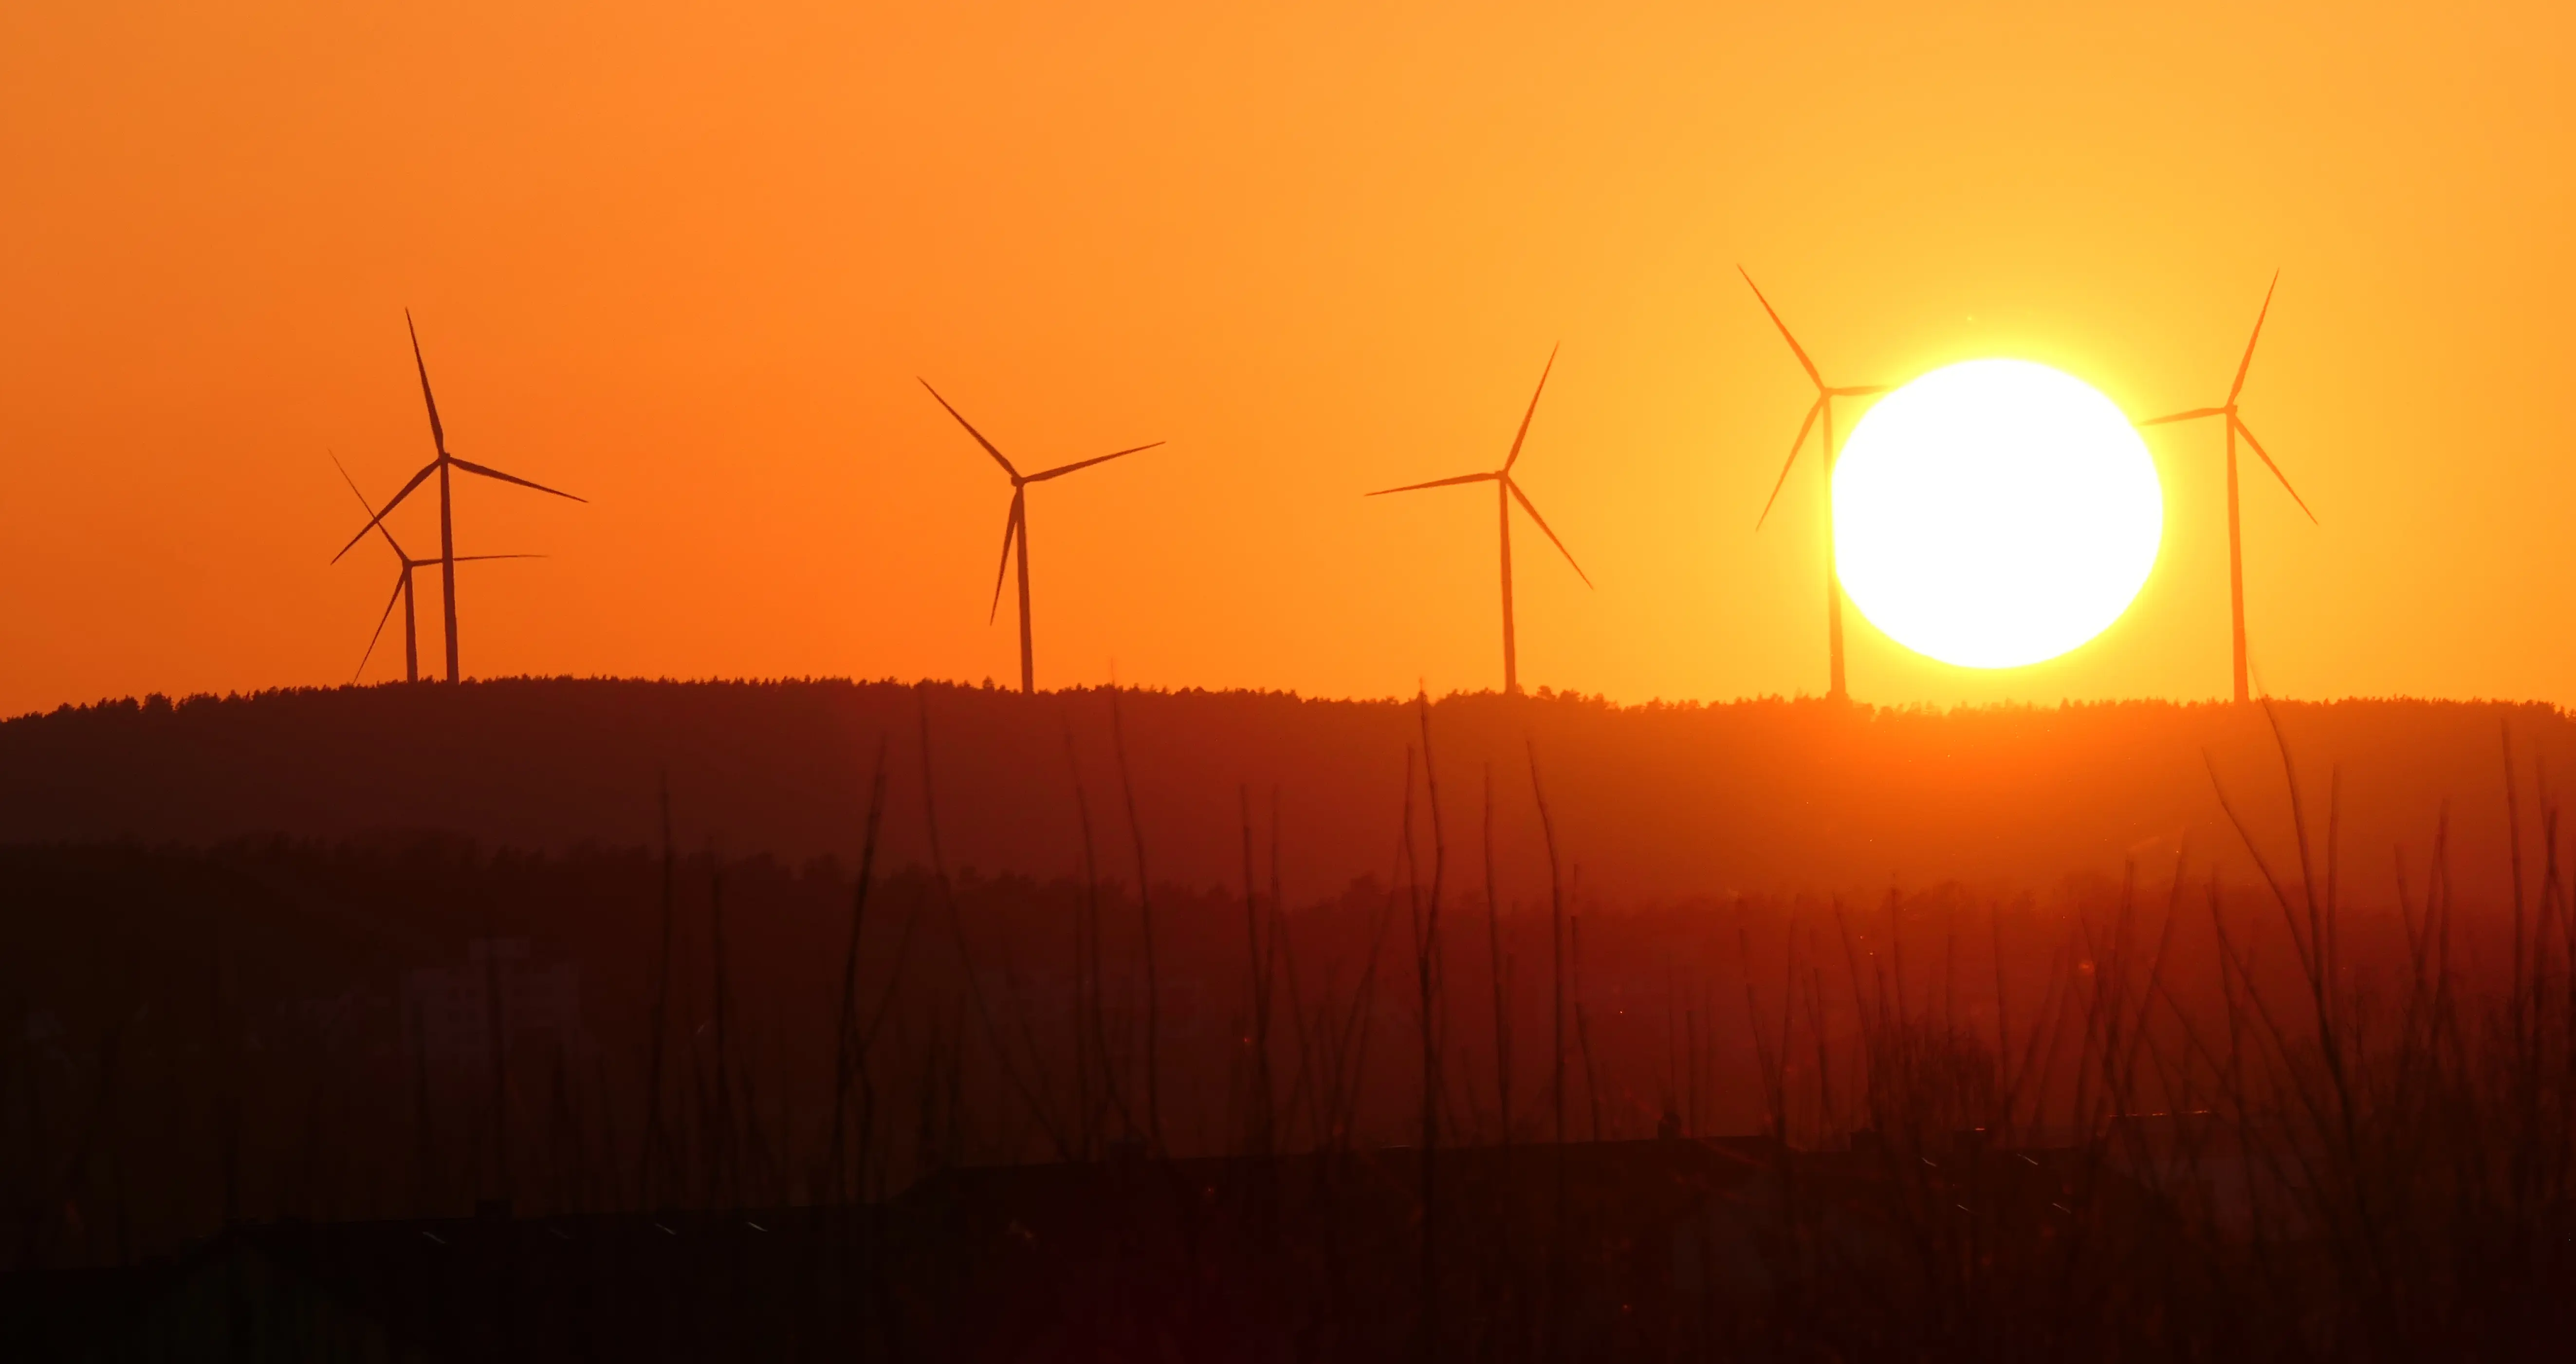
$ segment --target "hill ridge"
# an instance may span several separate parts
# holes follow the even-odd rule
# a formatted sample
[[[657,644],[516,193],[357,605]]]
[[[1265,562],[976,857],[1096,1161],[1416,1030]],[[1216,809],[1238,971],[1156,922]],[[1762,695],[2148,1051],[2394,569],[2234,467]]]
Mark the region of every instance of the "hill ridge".
[[[1240,792],[1266,813],[1275,788],[1293,873],[1327,885],[1393,870],[1407,746],[1420,742],[1413,702],[1246,690],[1077,688],[1028,696],[969,683],[794,679],[659,680],[555,677],[112,700],[0,720],[0,841],[136,839],[193,843],[268,833],[329,837],[396,829],[454,832],[496,846],[638,845],[657,838],[656,794],[667,773],[683,841],[796,858],[853,852],[878,738],[892,755],[889,851],[900,862],[924,855],[919,734],[926,714],[943,832],[953,863],[1051,876],[1080,865],[1077,780],[1094,813],[1096,854],[1111,872],[1129,863],[1109,712],[1121,706],[1154,876],[1214,886],[1239,880]],[[1449,827],[1472,841],[1485,770],[1492,773],[1507,895],[1544,881],[1527,765],[1536,751],[1569,859],[1598,894],[1667,897],[1759,890],[1852,890],[1956,880],[2000,890],[2033,889],[2183,846],[2201,863],[2243,858],[2211,792],[2213,768],[2260,829],[2286,837],[2279,760],[2263,711],[2220,703],[2147,700],[1956,708],[1845,706],[1813,698],[1625,703],[1561,692],[1514,698],[1483,691],[1433,699],[1430,725]],[[2501,732],[2512,731],[2533,821],[2542,773],[2576,766],[2576,721],[2546,703],[2358,699],[2275,703],[2321,818],[2329,773],[2342,773],[2344,845],[2368,890],[2398,843],[2421,849],[2446,798],[2465,892],[2503,856]]]

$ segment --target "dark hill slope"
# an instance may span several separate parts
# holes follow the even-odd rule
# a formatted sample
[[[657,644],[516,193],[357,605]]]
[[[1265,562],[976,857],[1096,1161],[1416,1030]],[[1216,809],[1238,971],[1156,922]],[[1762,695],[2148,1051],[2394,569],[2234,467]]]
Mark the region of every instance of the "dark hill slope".
[[[919,733],[927,713],[942,829],[951,863],[1045,874],[1079,868],[1078,765],[1107,874],[1133,875],[1105,691],[1021,695],[941,684],[513,679],[457,685],[395,685],[71,708],[0,722],[0,841],[105,839],[196,842],[275,832],[336,837],[442,829],[497,846],[637,845],[657,837],[656,786],[667,771],[682,840],[793,858],[853,852],[879,737],[892,752],[891,852],[899,863],[924,854]],[[1453,887],[1480,884],[1478,811],[1490,767],[1506,894],[1534,898],[1546,884],[1524,741],[1542,762],[1565,851],[1590,894],[1623,898],[1807,887],[1867,891],[1954,878],[1996,887],[2045,887],[2074,872],[2115,873],[2126,855],[2166,864],[2179,843],[2243,876],[2251,871],[2212,794],[2211,767],[2292,866],[2280,763],[2260,709],[2145,703],[1927,713],[1799,702],[1623,707],[1567,696],[1511,699],[1485,694],[1440,700],[1430,718]],[[1408,703],[1305,700],[1279,693],[1124,692],[1128,745],[1154,876],[1204,884],[1241,879],[1240,788],[1248,784],[1265,843],[1270,790],[1278,790],[1292,896],[1322,892],[1394,865],[1407,747],[1419,738]],[[2510,726],[2521,764],[2533,878],[2539,870],[2536,772],[2576,773],[2576,727],[2552,707],[2399,701],[2281,705],[2322,848],[2329,776],[2340,767],[2346,885],[2384,901],[2399,841],[2420,861],[2447,798],[2462,890],[2500,894],[2505,862],[2501,733]]]

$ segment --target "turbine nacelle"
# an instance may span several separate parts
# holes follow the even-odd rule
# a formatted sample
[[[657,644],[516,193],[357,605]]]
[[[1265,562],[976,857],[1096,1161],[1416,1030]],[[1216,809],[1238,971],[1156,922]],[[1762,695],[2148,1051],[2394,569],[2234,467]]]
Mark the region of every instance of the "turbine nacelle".
[[[1029,485],[1052,480],[1089,467],[1162,446],[1167,442],[1157,441],[1049,468],[1032,474],[1022,474],[1007,457],[923,378],[922,386],[1004,471],[1014,492],[1006,514],[1005,533],[992,603],[988,611],[988,625],[997,619],[1003,584],[1009,577],[1016,552],[1019,567],[1023,692],[1034,692],[1033,647],[1028,570],[1026,490]]]
[[[2222,405],[2197,408],[2167,414],[2135,423],[2141,428],[2207,419],[2212,417],[2223,418],[2231,435],[2242,437],[2313,524],[2321,524],[2276,463],[2239,414],[2239,398],[2250,372],[2250,366],[2280,275],[2276,269],[2225,400]]]
[[[457,681],[460,674],[454,564],[472,559],[533,556],[459,556],[454,553],[449,471],[455,470],[584,503],[587,499],[481,464],[456,458],[445,444],[443,426],[412,318],[407,308],[404,315],[433,440],[434,458],[415,473],[382,508],[371,508],[368,522],[330,559],[335,564],[372,531],[381,534],[404,562],[402,586],[397,588],[397,599],[406,594],[411,570],[435,563],[442,568],[448,681]],[[435,474],[439,478],[441,551],[435,559],[413,560],[393,539],[384,520]]]
[[[1505,691],[1518,693],[1510,552],[1510,508],[1515,501],[1528,515],[1589,589],[1594,585],[1515,480],[1511,472],[1519,457],[1537,404],[1550,374],[1558,350],[1553,348],[1503,464],[1495,471],[1467,474],[1367,493],[1370,497],[1435,488],[1492,482],[1499,485],[1505,671]]]
[[[387,528],[380,523],[373,526],[397,559],[398,570],[391,594],[358,664],[352,675],[352,683],[360,677],[396,606],[408,603],[412,594],[414,573],[419,569],[443,565],[448,561],[442,558],[413,558]],[[417,681],[416,645],[412,618],[407,614],[406,649],[406,680]],[[332,462],[364,510],[371,505],[350,474],[332,452]],[[473,562],[506,559],[546,558],[539,554],[491,554],[458,556],[455,562]]]
[[[1828,519],[1826,567],[1828,611],[1829,698],[1840,699],[1846,695],[1841,621],[1842,593],[1833,553],[1830,517],[1830,481],[1834,459],[1833,404],[1836,399],[1866,397],[1890,391],[1888,385],[1832,385],[1825,382],[1820,370],[1742,265],[1739,272],[1807,375],[1817,395],[1807,410],[1756,524],[1757,532],[1763,528],[1811,432],[1822,423],[1824,468],[1828,479]]]
[[[1827,385],[1817,366],[1745,269],[1739,264],[1739,272],[1811,381],[1818,395],[1806,412],[1781,471],[1757,521],[1757,532],[1765,524],[1789,473],[1820,418],[1830,421],[1830,405],[1834,399],[1874,396],[1890,391],[1890,385]],[[1824,456],[1830,461],[1833,452],[1829,449]]]
[[[2242,582],[2242,552],[2234,453],[2236,440],[2242,438],[2314,525],[2319,520],[2239,414],[2238,404],[2279,278],[2276,270],[2223,404],[2175,412],[2136,423],[2140,428],[2216,418],[2222,419],[2228,440],[2228,533],[2234,696],[2240,702],[2250,699],[2249,662]]]

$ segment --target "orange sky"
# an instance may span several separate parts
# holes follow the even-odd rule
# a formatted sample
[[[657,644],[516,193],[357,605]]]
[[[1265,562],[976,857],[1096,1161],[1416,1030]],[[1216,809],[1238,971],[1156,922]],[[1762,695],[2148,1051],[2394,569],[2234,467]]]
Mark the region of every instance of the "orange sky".
[[[1480,489],[1364,501],[1360,492],[1495,464],[1551,343],[1565,343],[1521,476],[1599,590],[1519,539],[1522,678],[1632,700],[1823,690],[1819,480],[1806,469],[1762,535],[1752,525],[1808,393],[1733,270],[1744,261],[1840,382],[1893,381],[1971,355],[2019,355],[2069,368],[2139,416],[2219,399],[2271,268],[2286,272],[2244,410],[2324,522],[2312,528],[2269,483],[2247,482],[2248,598],[2256,678],[2273,693],[2576,697],[2568,554],[2576,142],[2570,19],[2561,7],[1946,5],[1564,7],[500,4],[103,3],[0,7],[0,714],[111,695],[336,683],[347,678],[392,578],[381,548],[324,564],[356,525],[326,448],[381,497],[429,455],[400,313],[415,308],[455,451],[591,497],[584,507],[483,484],[460,494],[460,552],[543,551],[546,562],[469,567],[462,597],[469,673],[1016,675],[1014,630],[984,622],[1008,485],[913,382],[925,375],[1027,467],[1164,438],[1168,447],[1032,491],[1040,682],[1283,687],[1334,695],[1497,684],[1492,506]],[[1929,664],[1853,620],[1851,690],[1870,702],[2223,693],[2228,667],[2218,433],[2203,424],[2154,436],[2169,501],[2164,558],[2127,619],[2065,661],[1995,676]],[[429,503],[398,527],[432,553]]]

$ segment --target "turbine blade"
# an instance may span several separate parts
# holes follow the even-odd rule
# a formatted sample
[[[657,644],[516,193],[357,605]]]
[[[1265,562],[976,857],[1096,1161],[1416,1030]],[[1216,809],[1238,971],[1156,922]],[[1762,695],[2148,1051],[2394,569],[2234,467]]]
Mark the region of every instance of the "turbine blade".
[[[443,429],[430,384],[412,316],[406,307],[405,314],[407,331],[410,337],[428,416],[433,435],[434,447],[441,456],[445,456]]]
[[[586,499],[491,468],[451,457],[450,462],[454,467],[469,472],[586,504]]]
[[[382,509],[375,512],[367,526],[362,528],[330,561],[335,563],[366,536],[368,531],[378,527],[385,516],[397,507],[439,467],[436,460],[418,472]]]
[[[467,562],[520,559],[539,559],[551,557],[545,554],[529,553],[511,553],[507,554],[489,554],[456,556],[456,562]],[[427,560],[423,564],[435,564],[440,560]]]
[[[2313,524],[2321,524],[2248,427],[2240,420],[2234,420],[2235,430],[2251,447]]]
[[[940,404],[1001,466],[1016,482],[1020,477],[1017,470],[1004,455],[933,388],[923,379],[919,379],[923,386]]]
[[[369,510],[372,517],[373,508],[340,461],[336,460],[336,452],[326,452],[363,509]],[[378,520],[373,523],[375,528],[402,561],[408,562],[409,556],[396,539],[391,536],[389,529]]]
[[[1773,489],[1757,522],[1757,532],[1761,529],[1772,509],[1790,471],[1793,467],[1804,442],[1829,398],[1820,396],[1808,411]]]
[[[2279,272],[2276,268],[2254,327],[2228,395],[2229,405],[2234,404],[2246,380],[2252,357],[2268,312],[2269,304],[2277,287]]]
[[[1030,483],[1045,481],[1098,464],[1164,445],[1163,440],[1060,466],[1029,476],[1023,481]]]
[[[1510,494],[1529,515],[1578,575],[1589,589],[1594,586],[1571,554],[1547,524],[1535,507],[1512,479],[1504,478],[1503,484]]]
[[[363,673],[363,669],[371,658],[373,649],[380,640],[392,611],[400,602],[407,585],[410,570],[406,568],[397,577],[394,589],[357,667],[353,672],[352,679],[353,684]]]
[[[2222,407],[2204,407],[2163,415],[2135,423],[2139,428],[2226,415],[2229,409]]]
[[[1006,516],[1005,534],[991,608],[988,612],[988,626],[998,619],[998,605],[1007,576],[1015,541],[1020,533],[1021,519],[1024,513],[1024,491],[1016,490]]]
[[[1465,475],[1375,491],[1364,495],[1371,497],[1424,489],[1492,481],[1504,476],[1498,473],[1489,472]]]
[[[1518,458],[1536,407],[1552,368],[1553,362],[1561,348],[1561,342],[1556,346],[1552,346],[1551,353],[1515,437],[1502,472],[1507,475]]]
[[[1820,389],[1825,387],[1817,368],[1781,318],[1749,276],[1748,272],[1739,263],[1739,271],[1755,294],[1761,305],[1788,344],[1813,383]]]
[[[1841,397],[1854,397],[1878,395],[1891,391],[1892,385],[1869,385],[1840,387],[1826,390],[1828,396]]]

